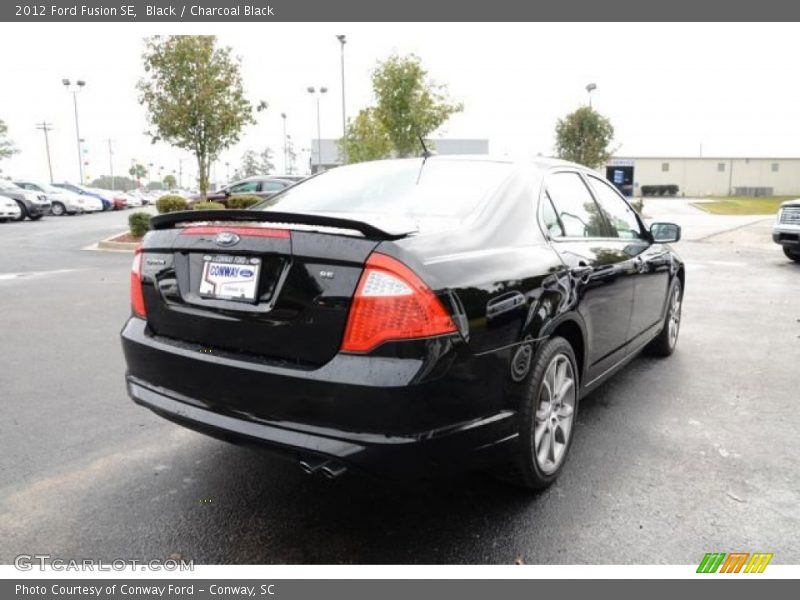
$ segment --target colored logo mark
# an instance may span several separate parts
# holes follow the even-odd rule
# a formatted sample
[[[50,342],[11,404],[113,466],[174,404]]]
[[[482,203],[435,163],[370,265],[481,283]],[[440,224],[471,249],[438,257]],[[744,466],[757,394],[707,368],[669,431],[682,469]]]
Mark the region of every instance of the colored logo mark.
[[[695,572],[700,573],[763,573],[769,563],[773,557],[773,553],[706,553]]]

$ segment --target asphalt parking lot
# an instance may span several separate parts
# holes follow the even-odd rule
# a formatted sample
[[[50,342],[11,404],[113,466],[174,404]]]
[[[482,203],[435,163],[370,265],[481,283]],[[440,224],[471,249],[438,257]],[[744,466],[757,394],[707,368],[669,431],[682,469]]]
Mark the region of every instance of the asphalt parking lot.
[[[676,245],[688,266],[682,333],[676,354],[667,359],[638,358],[582,404],[572,451],[561,479],[543,494],[525,494],[480,472],[433,483],[397,484],[349,476],[330,481],[303,475],[298,467],[254,449],[229,445],[168,423],[128,400],[123,384],[124,364],[117,334],[129,312],[129,254],[85,250],[85,246],[125,228],[126,212],[0,224],[0,563],[10,563],[17,554],[47,553],[60,558],[163,558],[176,553],[200,563],[584,563],[697,564],[706,551],[773,551],[775,563],[800,563],[800,418],[797,411],[800,346],[800,264],[791,264],[769,240],[769,220],[713,221],[660,202],[645,209],[655,219],[675,214],[689,239]]]

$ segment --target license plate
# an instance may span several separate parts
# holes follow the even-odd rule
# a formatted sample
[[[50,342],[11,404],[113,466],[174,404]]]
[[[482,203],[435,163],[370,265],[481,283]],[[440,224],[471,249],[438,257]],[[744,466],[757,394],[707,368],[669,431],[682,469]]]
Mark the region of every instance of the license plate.
[[[249,301],[255,301],[257,296],[257,286],[261,264],[259,258],[236,256],[205,256],[203,262],[202,276],[199,289],[200,296],[210,298]]]

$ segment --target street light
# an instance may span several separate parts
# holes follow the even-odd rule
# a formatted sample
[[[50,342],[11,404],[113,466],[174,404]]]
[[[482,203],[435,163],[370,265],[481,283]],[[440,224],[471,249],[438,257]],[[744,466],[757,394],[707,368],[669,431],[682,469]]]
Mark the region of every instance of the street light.
[[[83,165],[81,141],[79,125],[77,99],[77,95],[87,83],[83,80],[78,80],[75,82],[75,86],[72,86],[71,80],[67,78],[63,78],[62,83],[68,91],[72,93],[73,97],[74,110],[76,134],[77,149],[78,155],[80,184],[84,184],[83,177]]]
[[[286,121],[287,117],[286,113],[280,113],[283,123],[283,143],[284,165],[284,173],[289,175],[288,164],[288,156],[287,129],[287,125]]]
[[[336,35],[341,47],[341,80],[342,102],[342,132],[343,130],[342,138],[344,143],[346,135],[346,116],[345,93],[345,74],[344,49],[346,42],[346,35]],[[343,142],[342,147],[342,153],[343,163],[347,164],[347,153],[346,146]]]
[[[590,83],[585,86],[588,95],[588,99],[589,103],[588,104],[591,109],[592,105],[592,93],[595,89],[596,91],[597,85],[594,83]]]
[[[318,155],[317,172],[321,169],[322,164],[321,155],[321,131],[320,108],[320,96],[328,91],[324,86],[320,87],[318,93],[314,86],[309,86],[307,89],[308,93],[316,96],[317,122],[317,131],[318,135],[317,142],[317,149]]]

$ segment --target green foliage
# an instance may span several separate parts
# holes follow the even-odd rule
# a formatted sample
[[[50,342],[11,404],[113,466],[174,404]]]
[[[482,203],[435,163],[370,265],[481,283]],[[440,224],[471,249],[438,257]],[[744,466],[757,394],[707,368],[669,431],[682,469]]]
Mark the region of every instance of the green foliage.
[[[186,199],[181,196],[175,195],[163,195],[156,202],[156,208],[160,214],[183,211],[188,209],[188,204]]]
[[[138,182],[142,178],[146,177],[148,172],[146,167],[139,163],[135,163],[137,164],[132,165],[128,171],[129,175],[133,178]]]
[[[7,158],[18,152],[18,150],[7,136],[7,127],[4,121],[0,118],[0,160]]]
[[[359,162],[384,158],[394,155],[402,157],[421,154],[420,137],[425,138],[448,120],[451,115],[463,110],[463,105],[449,100],[446,87],[430,80],[418,57],[412,54],[404,57],[393,55],[383,62],[378,64],[372,75],[372,83],[377,105],[361,110],[355,118],[349,121],[344,138],[339,141],[339,147],[349,162]]]
[[[423,68],[419,57],[413,54],[404,57],[394,55],[378,65],[372,75],[372,83],[377,102],[374,115],[383,126],[392,144],[394,152],[401,157],[420,153],[419,137],[425,137],[440,127],[452,114],[463,111],[463,104],[451,102],[447,96],[447,88],[429,79],[427,71]]]
[[[135,180],[122,176],[115,176],[112,183],[112,177],[103,175],[93,180],[89,185],[91,187],[110,190],[115,190],[128,191],[136,188],[137,184]]]
[[[245,97],[240,71],[240,60],[231,56],[231,48],[216,46],[216,36],[156,36],[146,39],[143,59],[146,76],[138,82],[140,101],[147,109],[153,143],[162,140],[175,146],[193,152],[197,160],[201,195],[207,194],[211,164],[223,150],[238,142],[243,126],[254,122],[252,106]]]
[[[233,195],[228,198],[227,203],[229,208],[234,209],[246,209],[263,200],[263,198],[255,195],[242,194],[240,195]]]
[[[273,161],[273,150],[267,146],[263,151],[259,153],[251,149],[246,150],[242,157],[242,165],[234,172],[234,179],[239,179],[259,175],[269,175],[275,168]]]
[[[613,140],[614,130],[609,120],[588,106],[583,106],[557,122],[556,129],[556,154],[560,158],[581,164],[591,168],[595,169],[606,163],[612,154],[610,146]]]
[[[168,174],[163,178],[163,182],[164,188],[169,189],[174,189],[177,185],[177,180],[172,174]]]
[[[204,202],[199,202],[193,205],[193,210],[222,210],[226,208],[224,204],[218,202],[210,201]]]
[[[675,184],[668,184],[664,185],[641,185],[641,192],[643,196],[676,196],[679,190],[679,186]]]
[[[128,218],[129,228],[131,235],[135,237],[140,238],[145,235],[150,228],[150,214],[142,211],[138,211],[130,214]]]
[[[359,111],[356,117],[348,122],[345,137],[339,141],[339,148],[347,157],[348,163],[355,163],[386,158],[390,156],[392,151],[392,142],[381,122],[375,117],[375,108],[367,108]]]

